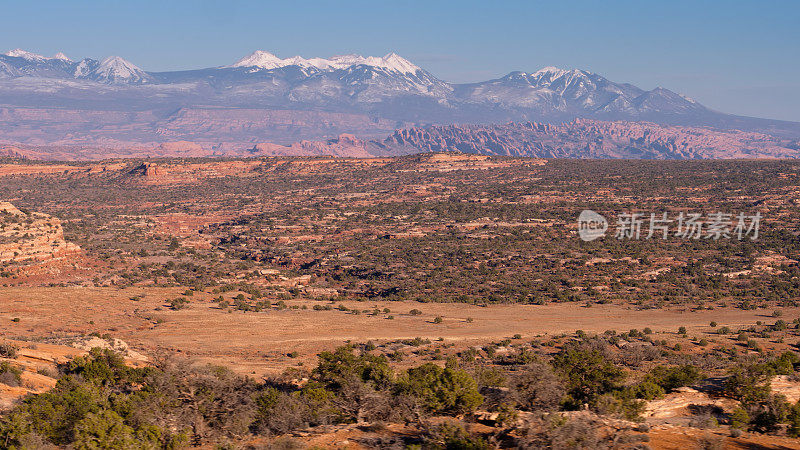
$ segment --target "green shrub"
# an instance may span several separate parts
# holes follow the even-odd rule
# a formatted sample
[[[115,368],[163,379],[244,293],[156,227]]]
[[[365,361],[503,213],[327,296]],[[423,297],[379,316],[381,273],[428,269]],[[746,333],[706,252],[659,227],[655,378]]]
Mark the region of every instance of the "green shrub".
[[[687,364],[685,365],[671,367],[657,366],[651,370],[645,378],[645,381],[653,383],[659,386],[666,392],[670,392],[679,387],[687,386],[691,385],[700,380],[704,376],[694,365]]]
[[[507,381],[506,372],[498,367],[486,366],[480,366],[475,369],[474,378],[479,388],[488,387],[503,387]]]
[[[472,436],[464,429],[462,425],[456,422],[449,421],[438,425],[426,431],[424,440],[425,442],[424,448],[452,450],[487,450],[493,447],[488,444],[485,440],[479,437]]]
[[[386,358],[382,355],[378,356],[365,353],[355,356],[353,346],[342,346],[332,352],[328,351],[320,353],[317,366],[312,373],[312,379],[326,386],[333,391],[339,390],[345,386],[349,380],[354,378],[366,383],[371,383],[380,387],[388,386],[393,381],[393,374]]]
[[[66,375],[78,375],[87,381],[102,386],[117,386],[132,382],[141,382],[149,369],[145,368],[138,369],[127,366],[120,354],[108,349],[92,348],[87,356],[77,357],[65,365],[62,369]]]
[[[635,398],[650,401],[661,398],[665,395],[665,391],[663,387],[651,381],[644,381],[629,388],[630,394]]]
[[[565,378],[568,392],[572,399],[573,403],[570,407],[576,407],[583,403],[593,403],[599,395],[609,392],[617,388],[619,384],[624,378],[622,370],[615,365],[599,350],[586,345],[569,343],[560,352],[553,357],[553,364],[556,369]]]
[[[136,446],[145,447],[147,443],[138,440],[134,435],[134,430],[123,422],[123,418],[113,411],[103,410],[97,413],[89,413],[75,425],[75,435],[74,448],[84,450],[107,449],[115,448],[119,449],[132,448]],[[150,437],[146,435],[139,437]],[[150,445],[155,444],[151,441]]]
[[[26,423],[26,431],[19,434],[20,439],[24,434],[34,432],[42,436],[57,445],[67,445],[73,442],[75,426],[90,413],[96,413],[108,407],[107,400],[98,386],[83,382],[72,375],[60,378],[55,388],[45,393],[30,398],[17,410],[12,412],[12,416],[23,417]]]
[[[181,297],[173,299],[172,299],[168,301],[168,306],[173,310],[179,310],[188,307],[189,301],[188,299]]]
[[[750,404],[759,403],[767,400],[771,393],[770,381],[775,372],[768,364],[743,364],[735,367],[729,370],[730,375],[726,380],[724,386],[725,393],[730,397],[741,401],[745,404]]]
[[[403,391],[411,394],[420,399],[423,405],[432,412],[459,414],[473,411],[483,403],[483,397],[478,391],[476,381],[467,373],[458,369],[442,368],[432,363],[428,363],[408,370],[406,378],[401,384]]]
[[[750,429],[762,433],[771,432],[777,430],[780,424],[787,422],[791,408],[783,395],[770,395],[766,400],[756,403],[746,404],[745,406],[748,410],[750,417]]]
[[[791,406],[788,415],[788,423],[787,434],[795,438],[800,437],[800,401]]]
[[[795,352],[787,351],[775,358],[767,361],[767,363],[774,373],[778,375],[792,375],[795,371],[796,366],[800,365],[800,357]]]
[[[616,395],[608,393],[599,396],[595,402],[594,408],[598,414],[617,417],[632,421],[640,421],[646,405],[645,401],[633,398],[629,398],[622,395]]]

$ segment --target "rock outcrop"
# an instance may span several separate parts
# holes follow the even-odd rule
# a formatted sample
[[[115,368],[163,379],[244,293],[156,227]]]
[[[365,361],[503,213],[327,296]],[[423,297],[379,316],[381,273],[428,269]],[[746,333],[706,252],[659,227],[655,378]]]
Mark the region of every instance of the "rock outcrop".
[[[163,174],[163,170],[156,165],[152,163],[145,162],[136,167],[132,169],[127,173],[130,175],[135,175],[142,176],[146,178],[154,178],[159,176]]]
[[[59,220],[45,214],[24,212],[8,202],[0,202],[0,263],[24,263],[51,260],[61,258],[80,253],[80,247],[65,240],[62,227]]]

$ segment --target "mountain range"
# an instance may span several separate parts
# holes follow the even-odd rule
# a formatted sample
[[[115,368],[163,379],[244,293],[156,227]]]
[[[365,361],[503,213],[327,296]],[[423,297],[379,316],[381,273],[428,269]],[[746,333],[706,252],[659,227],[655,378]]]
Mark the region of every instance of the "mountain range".
[[[266,51],[257,51],[229,65],[202,69],[162,72],[147,71],[118,56],[73,61],[61,53],[48,57],[17,49],[0,55],[0,142],[27,145],[121,147],[157,145],[168,141],[187,140],[224,152],[264,142],[287,144],[302,140],[329,139],[344,133],[375,139],[403,128],[471,123],[478,124],[533,121],[557,125],[578,118],[608,121],[647,121],[658,124],[733,129],[765,133],[783,138],[800,138],[800,123],[736,116],[714,111],[687,97],[663,88],[645,90],[629,84],[614,82],[590,71],[547,67],[531,72],[512,72],[500,78],[476,83],[458,84],[446,82],[393,52],[381,57],[348,55],[326,58],[278,57]]]

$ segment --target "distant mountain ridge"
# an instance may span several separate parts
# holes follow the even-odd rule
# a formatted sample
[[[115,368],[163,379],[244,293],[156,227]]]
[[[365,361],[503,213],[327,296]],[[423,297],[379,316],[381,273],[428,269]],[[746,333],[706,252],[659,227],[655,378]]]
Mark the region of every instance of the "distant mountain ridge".
[[[639,159],[717,159],[740,158],[800,158],[800,140],[784,139],[760,133],[734,130],[715,130],[702,127],[668,126],[645,122],[616,122],[576,119],[559,125],[532,122],[491,125],[450,125],[398,130],[381,141],[373,141],[365,146],[389,150],[393,153],[457,152],[490,155],[554,158]]]
[[[269,52],[258,50],[238,61],[230,67],[241,67],[265,69],[269,70],[289,66],[296,66],[308,69],[313,68],[319,70],[345,69],[352,66],[363,65],[375,67],[397,72],[414,74],[422,69],[409,61],[394,53],[390,53],[382,57],[366,57],[354,54],[336,56],[329,58],[314,58],[306,59],[298,56],[282,59]]]
[[[667,126],[644,122],[612,122],[583,119],[576,119],[559,125],[531,122],[484,125],[438,125],[397,130],[384,139],[363,140],[347,135],[324,141],[304,141],[285,146],[270,144],[258,144],[249,151],[254,155],[298,156],[325,155],[362,157],[367,156],[395,156],[419,153],[447,152],[516,157],[618,159],[660,159],[800,158],[800,140],[783,139],[755,132],[725,131],[697,127]]]
[[[39,78],[67,79],[71,78],[88,80],[98,82],[125,84],[137,84],[151,82],[152,78],[142,69],[118,56],[111,56],[99,61],[89,58],[74,62],[61,52],[50,58],[20,49],[14,49],[0,56],[0,78],[32,77]]]
[[[648,91],[627,83],[617,83],[589,71],[548,67],[532,72],[513,72],[496,79],[474,83],[456,84],[444,81],[394,52],[383,56],[344,55],[327,58],[280,57],[261,49],[227,66],[168,72],[149,72],[120,57],[73,61],[61,53],[51,58],[18,49],[0,55],[0,142],[34,145],[103,145],[120,146],[182,140],[199,142],[223,148],[263,142],[288,143],[305,139],[325,139],[348,133],[364,137],[379,137],[399,128],[466,123],[480,124],[531,121],[558,124],[581,118],[609,121],[645,121],[668,125],[700,126],[761,132],[788,138],[800,137],[800,123],[734,116],[714,111],[685,96],[660,87]],[[280,121],[263,120],[280,115]],[[100,121],[85,118],[98,115]]]
[[[172,141],[150,146],[111,148],[62,147],[26,148],[0,145],[0,156],[16,158],[46,160],[90,160],[114,158],[173,157],[208,157],[219,156],[242,157],[275,156],[331,156],[357,158],[399,156],[411,154],[453,152],[484,155],[547,158],[640,159],[660,159],[800,158],[800,139],[784,139],[760,133],[734,130],[716,130],[704,127],[668,126],[645,122],[612,122],[583,119],[577,119],[558,125],[533,122],[508,123],[504,124],[438,125],[400,129],[385,137],[369,140],[346,134],[327,140],[302,140],[287,144],[264,142],[248,146],[222,148],[186,141]]]

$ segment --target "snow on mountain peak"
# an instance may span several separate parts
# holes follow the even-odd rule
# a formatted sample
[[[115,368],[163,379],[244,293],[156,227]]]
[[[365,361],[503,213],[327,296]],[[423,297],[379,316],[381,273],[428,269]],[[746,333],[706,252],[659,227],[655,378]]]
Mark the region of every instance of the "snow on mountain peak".
[[[85,58],[79,62],[76,66],[74,70],[74,77],[79,78],[86,78],[93,69],[96,68],[97,62],[96,60]]]
[[[57,53],[54,57],[50,58],[34,53],[23,50],[18,48],[4,53],[5,56],[22,58],[28,61],[33,61],[42,62],[54,60],[59,60],[72,63],[72,60],[65,55],[65,54],[61,52]]]
[[[284,66],[284,61],[273,54],[262,50],[258,50],[238,61],[231,67],[259,67],[267,69],[272,69]]]
[[[91,59],[83,59],[75,68],[75,77],[92,79],[98,81],[113,83],[144,83],[152,80],[150,75],[132,63],[118,56],[110,56],[99,62]]]
[[[60,60],[68,62],[72,62],[73,61],[62,52],[57,52],[52,59]]]
[[[47,59],[46,57],[20,49],[18,48],[5,53],[6,56],[22,58],[29,61],[43,61]]]
[[[98,67],[98,71],[119,77],[124,78],[130,77],[141,69],[128,61],[118,56],[110,56],[103,59]]]
[[[566,72],[566,71],[557,67],[553,66],[547,66],[538,70],[536,73],[555,72],[557,73]]]
[[[100,61],[98,67],[93,71],[96,78],[109,81],[146,81],[150,76],[140,68],[132,63],[118,56],[110,56]]]
[[[394,53],[390,53],[382,57],[364,56],[354,54],[334,56],[328,59],[315,57],[308,59],[298,56],[282,59],[269,52],[258,50],[236,62],[230,67],[257,67],[269,70],[293,65],[305,68],[314,68],[325,71],[343,69],[358,65],[364,65],[376,67],[392,71],[415,74],[420,68],[409,61]]]
[[[508,80],[512,80],[516,82],[521,82],[535,86],[544,87],[548,86],[552,83],[566,76],[570,79],[579,78],[587,74],[577,69],[567,70],[551,66],[548,66],[531,73],[517,71],[507,74],[503,79]]]
[[[560,77],[569,72],[568,70],[561,69],[557,67],[552,66],[548,66],[542,68],[531,74],[533,77],[540,76],[547,76],[553,79]]]
[[[390,52],[382,58],[387,68],[398,71],[404,73],[416,73],[420,68],[412,63],[408,60],[400,56],[393,52]]]

